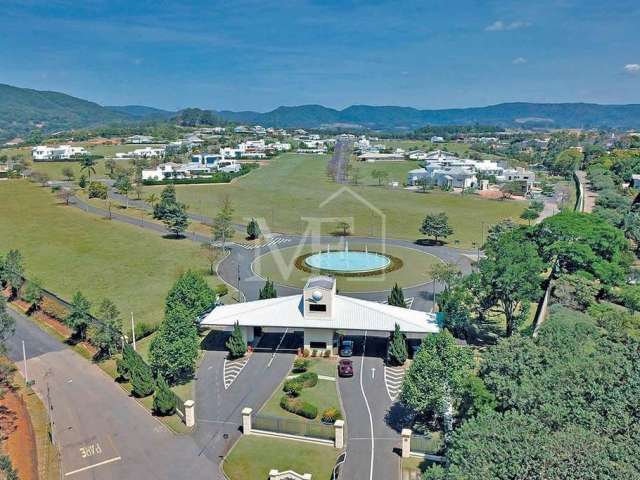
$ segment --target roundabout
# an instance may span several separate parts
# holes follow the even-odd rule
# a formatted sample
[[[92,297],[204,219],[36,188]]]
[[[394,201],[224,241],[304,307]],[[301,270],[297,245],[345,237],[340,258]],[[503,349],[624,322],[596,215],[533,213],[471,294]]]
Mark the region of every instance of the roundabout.
[[[263,279],[269,278],[277,284],[302,289],[310,275],[327,274],[336,277],[338,290],[342,292],[379,292],[391,289],[396,282],[403,288],[415,287],[432,281],[429,273],[430,267],[442,261],[436,256],[417,249],[394,245],[376,246],[375,251],[364,244],[351,245],[347,246],[337,243],[333,245],[302,245],[271,251],[255,259],[251,266],[252,271]]]

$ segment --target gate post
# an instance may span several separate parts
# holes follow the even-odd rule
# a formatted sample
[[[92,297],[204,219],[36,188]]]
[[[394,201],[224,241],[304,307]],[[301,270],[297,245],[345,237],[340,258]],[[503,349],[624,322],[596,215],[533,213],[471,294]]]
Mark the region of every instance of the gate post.
[[[252,408],[246,407],[242,409],[242,420],[243,434],[248,435],[252,434]]]
[[[402,429],[401,433],[402,441],[402,458],[406,458],[410,457],[411,442],[412,430],[410,429]]]
[[[195,402],[192,400],[186,400],[184,403],[185,416],[184,417],[185,425],[190,428],[195,426]]]
[[[340,449],[344,448],[344,420],[339,419],[334,422],[335,439],[334,444],[335,448]]]

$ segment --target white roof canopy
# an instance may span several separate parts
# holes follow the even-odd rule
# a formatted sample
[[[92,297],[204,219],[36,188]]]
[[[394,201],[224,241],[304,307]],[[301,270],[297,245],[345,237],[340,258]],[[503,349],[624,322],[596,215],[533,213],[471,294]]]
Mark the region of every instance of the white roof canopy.
[[[237,320],[241,326],[276,327],[299,329],[314,328],[346,330],[394,331],[396,322],[404,333],[437,333],[439,329],[434,314],[415,310],[406,309],[335,294],[332,315],[328,318],[314,318],[304,314],[304,296],[299,295],[220,306],[216,308],[201,321],[201,326],[233,326]]]

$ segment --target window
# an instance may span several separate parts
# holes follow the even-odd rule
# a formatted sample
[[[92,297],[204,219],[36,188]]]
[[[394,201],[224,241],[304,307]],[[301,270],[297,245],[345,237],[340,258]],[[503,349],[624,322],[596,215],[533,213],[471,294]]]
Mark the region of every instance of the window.
[[[326,349],[326,342],[312,342],[314,341],[310,342],[310,348],[313,349]]]
[[[326,312],[326,305],[322,304],[310,304],[309,306],[309,310],[313,312]]]

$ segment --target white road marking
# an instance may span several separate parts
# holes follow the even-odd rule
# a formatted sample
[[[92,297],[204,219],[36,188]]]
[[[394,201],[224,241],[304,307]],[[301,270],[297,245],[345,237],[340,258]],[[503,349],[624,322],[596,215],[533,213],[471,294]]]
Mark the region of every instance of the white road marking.
[[[375,450],[375,445],[373,423],[372,415],[368,400],[364,390],[363,383],[364,358],[365,356],[367,335],[367,331],[365,330],[364,336],[362,357],[361,357],[360,380],[360,387],[365,403],[369,417],[371,434],[371,446],[370,469],[369,480],[373,480],[373,469]]]
[[[69,476],[78,473],[91,469],[107,464],[115,462],[121,460],[121,456],[118,456],[95,464],[78,469],[68,472],[65,473],[65,476]]]
[[[405,305],[407,309],[411,309],[414,302],[415,297],[409,297],[405,299]],[[385,304],[388,304],[388,301],[384,301],[379,303]]]
[[[288,332],[288,328],[286,328],[272,356],[267,365],[267,367],[268,369],[271,365],[277,354],[278,350],[280,347],[285,337]]]
[[[372,366],[371,371],[372,380],[375,379],[375,368],[373,367]]]
[[[246,357],[240,360],[230,361],[224,358],[223,370],[224,388],[226,391],[237,378],[248,362],[251,357]]]
[[[384,366],[384,374],[385,384],[389,398],[393,402],[397,399],[400,392],[406,371],[403,367],[390,367]]]

